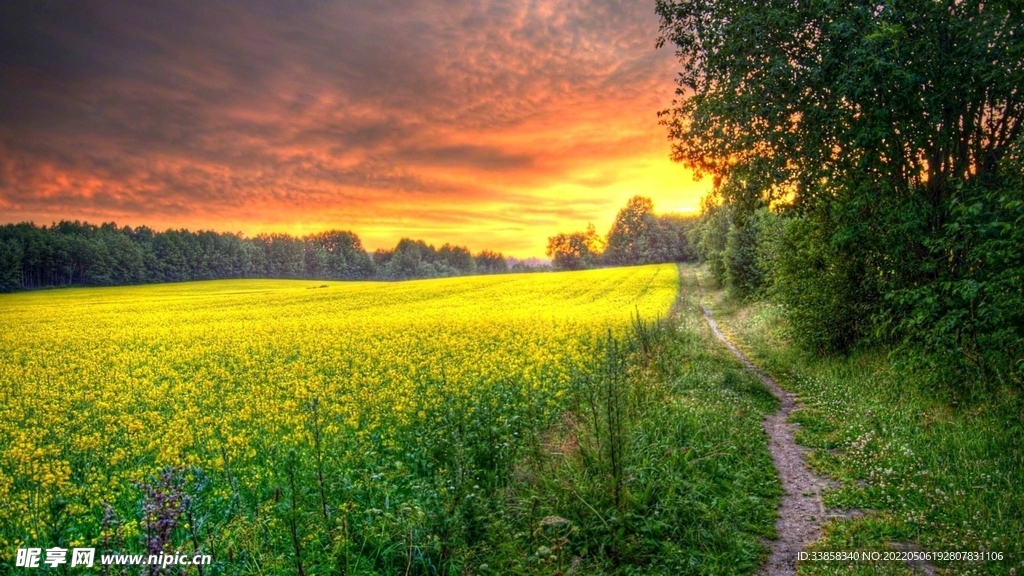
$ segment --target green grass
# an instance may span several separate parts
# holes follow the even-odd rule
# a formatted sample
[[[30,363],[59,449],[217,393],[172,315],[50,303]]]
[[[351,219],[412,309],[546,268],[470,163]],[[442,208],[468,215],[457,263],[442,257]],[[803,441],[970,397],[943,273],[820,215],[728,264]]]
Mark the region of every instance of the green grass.
[[[677,315],[656,325],[636,325],[631,338],[606,354],[602,362],[574,378],[570,408],[559,426],[545,432],[536,457],[522,463],[515,498],[533,504],[534,531],[529,536],[534,552],[523,561],[522,554],[509,554],[496,573],[562,573],[573,565],[577,574],[754,574],[766,558],[767,550],[761,541],[774,537],[774,524],[781,488],[766,447],[767,439],[760,421],[778,407],[774,397],[718,344],[703,321],[698,308],[699,290],[692,276],[683,273]],[[555,517],[570,521],[559,531],[541,527],[537,520]],[[607,358],[622,352],[629,360],[618,366]]]
[[[935,566],[951,574],[1024,574],[1024,413],[1019,396],[992,393],[984,402],[965,402],[956,392],[942,389],[926,374],[895,366],[882,350],[863,350],[846,357],[818,358],[801,353],[787,340],[785,320],[777,307],[763,303],[744,305],[715,292],[711,295],[719,322],[741,349],[785,388],[796,393],[804,407],[792,418],[801,425],[797,441],[814,449],[808,457],[814,468],[839,483],[825,494],[826,507],[864,510],[865,517],[835,520],[826,525],[824,538],[811,548],[818,551],[893,550],[892,542],[913,543],[928,552],[983,551],[1002,553],[1003,560],[934,562]],[[802,562],[798,574],[914,574],[903,562],[856,563]]]

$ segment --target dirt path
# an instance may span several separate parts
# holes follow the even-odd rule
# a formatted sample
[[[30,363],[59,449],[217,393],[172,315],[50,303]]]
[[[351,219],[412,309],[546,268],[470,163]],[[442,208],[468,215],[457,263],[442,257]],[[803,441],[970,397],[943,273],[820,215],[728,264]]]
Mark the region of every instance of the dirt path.
[[[821,536],[821,527],[826,517],[821,495],[822,490],[827,486],[827,481],[813,474],[802,457],[806,449],[795,443],[795,425],[787,422],[790,415],[798,406],[794,395],[782,389],[774,380],[763,373],[726,338],[715,321],[709,308],[701,303],[704,316],[716,337],[724,343],[749,371],[755,374],[780,402],[781,408],[764,419],[763,426],[770,439],[768,447],[781,481],[784,492],[775,526],[778,537],[769,543],[771,554],[762,572],[768,576],[793,575],[796,569],[797,554]]]

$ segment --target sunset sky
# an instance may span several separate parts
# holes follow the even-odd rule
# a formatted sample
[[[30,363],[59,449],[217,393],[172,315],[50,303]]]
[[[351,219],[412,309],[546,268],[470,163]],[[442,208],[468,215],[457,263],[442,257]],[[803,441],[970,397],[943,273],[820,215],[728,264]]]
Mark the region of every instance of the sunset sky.
[[[677,64],[670,48],[654,49],[659,25],[652,1],[501,0],[497,1],[442,0],[229,2],[214,0],[152,2],[16,1],[0,6],[0,223],[31,220],[40,225],[63,219],[223,231],[308,233],[334,228],[354,230],[369,249],[392,246],[403,236],[498,250],[520,257],[542,256],[548,235],[582,229],[590,222],[606,232],[617,210],[635,193],[653,198],[657,212],[695,211],[711,182],[695,182],[689,170],[668,160],[670,146],[655,114],[672,103]]]

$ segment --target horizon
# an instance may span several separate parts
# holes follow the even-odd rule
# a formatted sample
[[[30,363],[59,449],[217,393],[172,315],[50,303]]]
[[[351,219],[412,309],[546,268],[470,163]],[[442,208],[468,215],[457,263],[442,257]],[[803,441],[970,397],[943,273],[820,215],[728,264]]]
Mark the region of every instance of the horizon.
[[[121,2],[90,2],[50,7],[28,3],[0,7],[0,11],[0,223],[84,221],[165,229],[303,235],[334,229],[356,231],[368,251],[392,247],[403,237],[497,251],[518,258],[541,257],[548,237],[593,225],[604,230],[630,196],[650,196],[658,213],[696,213],[711,180],[695,181],[690,170],[670,160],[670,145],[656,113],[672,105],[678,61],[670,48],[655,49],[659,21],[652,8],[628,2],[573,3],[555,0],[540,3],[379,5],[356,2],[280,4],[268,0],[241,7],[224,2],[138,6]]]
[[[439,248],[447,244],[467,248],[474,256],[485,251],[497,252],[507,260],[522,261],[522,262],[535,261],[550,263],[552,259],[543,252],[539,255],[526,255],[512,254],[486,247],[475,249],[468,244],[462,244],[449,241],[436,242],[410,236],[401,236],[395,239],[393,245],[369,247],[356,229],[342,227],[335,227],[298,234],[280,232],[300,239],[311,235],[335,231],[352,233],[359,239],[365,252],[372,255],[376,251],[381,250],[385,251],[393,250],[401,240],[406,239],[417,241],[421,240],[432,246]],[[145,227],[156,233],[180,230],[193,233],[210,232],[236,235],[243,239],[252,239],[264,235],[278,234],[278,232],[258,232],[254,234],[248,234],[242,231],[233,231],[210,228],[196,228],[180,227],[160,228],[143,224],[134,225],[121,223],[115,221],[93,222],[86,220],[63,219],[53,221],[49,224],[41,224],[31,221],[9,222],[0,222],[0,226],[27,224],[42,229],[51,229],[63,222],[94,226],[98,228],[103,225],[110,224],[122,231],[125,227],[135,230]],[[696,216],[700,213],[664,212],[655,212],[659,216]],[[608,232],[599,234],[606,239]],[[613,223],[609,223],[607,228],[611,229]]]

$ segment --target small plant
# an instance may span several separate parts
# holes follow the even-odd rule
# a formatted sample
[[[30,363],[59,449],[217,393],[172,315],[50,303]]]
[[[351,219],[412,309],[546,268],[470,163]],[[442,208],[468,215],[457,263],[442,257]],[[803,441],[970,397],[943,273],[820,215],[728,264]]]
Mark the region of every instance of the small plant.
[[[625,463],[628,458],[628,439],[632,416],[629,399],[633,382],[628,376],[631,358],[627,346],[609,334],[603,341],[600,358],[593,369],[578,373],[572,387],[573,393],[573,412],[580,416],[577,431],[580,452],[584,467],[606,483],[606,493],[610,495],[613,506],[620,511],[625,509],[628,496],[625,474]]]
[[[98,551],[101,554],[108,553],[106,554],[121,553],[124,551],[124,542],[121,534],[120,525],[120,520],[115,510],[105,501],[102,505],[104,511],[100,526],[100,535]],[[105,576],[115,573],[107,563],[100,566],[101,573]],[[124,575],[126,568],[122,566],[116,573]]]
[[[145,538],[145,551],[148,556],[175,552],[174,536],[181,528],[191,499],[186,491],[184,473],[182,469],[167,466],[153,481],[139,485],[143,492],[142,513],[142,527]],[[149,565],[148,572],[151,576],[155,576],[161,573],[161,566]]]

